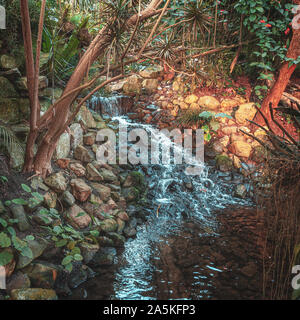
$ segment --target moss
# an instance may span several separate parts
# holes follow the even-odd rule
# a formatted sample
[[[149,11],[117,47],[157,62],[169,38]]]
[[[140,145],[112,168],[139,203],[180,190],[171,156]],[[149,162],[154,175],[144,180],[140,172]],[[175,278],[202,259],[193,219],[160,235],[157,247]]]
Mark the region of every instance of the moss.
[[[232,169],[233,167],[233,163],[231,159],[228,156],[224,155],[219,155],[215,157],[216,163],[218,169],[228,169],[225,171],[228,171]]]
[[[140,192],[144,192],[146,188],[145,178],[143,174],[138,171],[133,171],[129,173],[133,180],[133,186]]]

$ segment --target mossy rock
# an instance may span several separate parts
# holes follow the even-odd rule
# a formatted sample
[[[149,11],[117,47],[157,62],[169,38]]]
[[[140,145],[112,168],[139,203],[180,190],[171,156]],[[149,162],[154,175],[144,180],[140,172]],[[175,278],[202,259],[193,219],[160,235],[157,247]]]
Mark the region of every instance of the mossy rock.
[[[14,87],[10,81],[6,78],[1,76],[0,79],[0,98],[18,97],[19,97],[19,95],[16,91]]]
[[[127,202],[134,202],[138,201],[138,200],[140,196],[140,192],[137,188],[133,187],[128,187],[130,188],[123,188],[122,193],[125,198]]]
[[[219,155],[215,157],[216,163],[216,165],[219,170],[224,172],[229,171],[230,171],[234,168],[232,160],[227,156],[225,155]]]

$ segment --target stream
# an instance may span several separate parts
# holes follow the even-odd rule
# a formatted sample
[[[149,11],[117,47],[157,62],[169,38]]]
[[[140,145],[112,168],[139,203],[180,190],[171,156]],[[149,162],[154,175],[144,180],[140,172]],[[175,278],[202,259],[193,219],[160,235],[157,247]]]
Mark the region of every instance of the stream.
[[[147,199],[149,203],[142,208],[129,207],[128,212],[131,217],[131,223],[137,230],[136,237],[127,240],[124,247],[115,253],[114,265],[96,270],[97,275],[74,290],[71,299],[142,300],[169,299],[261,299],[261,278],[260,269],[256,211],[250,200],[243,200],[232,196],[234,183],[243,179],[242,176],[219,172],[212,166],[206,163],[201,176],[190,176],[185,174],[186,165],[160,164],[158,165],[138,165],[137,169],[145,174],[148,186]],[[152,125],[137,123],[124,116],[115,100],[109,103],[108,97],[105,101],[103,113],[114,116],[113,122],[127,124],[129,131],[132,127],[145,129],[149,134],[155,129]],[[170,143],[169,138],[162,134],[155,137],[162,143]],[[146,222],[139,225],[136,215],[148,216]]]

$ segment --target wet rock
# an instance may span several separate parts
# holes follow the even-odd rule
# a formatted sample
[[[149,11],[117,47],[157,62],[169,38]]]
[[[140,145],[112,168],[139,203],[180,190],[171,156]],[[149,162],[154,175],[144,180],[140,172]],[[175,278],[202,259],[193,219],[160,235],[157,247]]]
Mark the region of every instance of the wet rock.
[[[32,257],[30,258],[26,256],[19,255],[19,257],[17,265],[17,269],[21,269],[27,266],[28,265],[35,259],[42,255],[48,245],[48,242],[45,240],[40,238],[38,239],[28,241],[28,247],[31,249],[32,253]]]
[[[94,257],[97,252],[98,252],[100,248],[98,244],[93,244],[86,242],[81,242],[79,246],[81,250],[81,255],[82,253],[84,263],[88,264]]]
[[[114,263],[115,258],[117,254],[117,252],[115,248],[111,247],[103,247],[105,248],[101,248],[96,254],[91,262],[92,265],[99,266],[106,266],[113,265]]]
[[[86,168],[87,174],[86,172],[87,179],[91,181],[100,182],[104,180],[103,176],[100,173],[95,167],[92,163],[89,163]]]
[[[135,237],[137,232],[135,228],[130,226],[126,226],[128,227],[125,227],[124,231],[123,231],[126,237],[130,238],[131,237]]]
[[[81,145],[78,145],[75,150],[74,154],[74,158],[83,162],[86,163],[92,162],[94,160],[94,156],[93,153]]]
[[[55,192],[51,191],[47,192],[44,196],[44,201],[47,207],[50,208],[54,208],[56,207],[57,199],[57,194]]]
[[[61,199],[64,206],[69,207],[70,207],[75,203],[75,199],[73,195],[68,191],[65,191],[63,194]]]
[[[71,137],[69,133],[65,132],[60,136],[60,137],[56,146],[55,152],[54,155],[54,159],[58,159],[65,158],[69,155],[71,148]]]
[[[53,290],[44,289],[38,288],[28,288],[26,289],[15,289],[11,291],[11,299],[14,300],[56,300],[58,299],[55,291]]]
[[[216,158],[216,165],[219,170],[223,172],[227,172],[232,170],[233,169],[233,165],[232,160],[228,157],[224,155],[218,155]]]
[[[44,180],[45,184],[58,193],[61,193],[65,191],[67,187],[67,183],[65,178],[62,172],[58,172],[50,175]]]
[[[138,189],[134,187],[129,187],[131,188],[123,188],[122,191],[122,195],[125,197],[126,201],[131,202],[137,201],[139,197],[140,193]]]
[[[114,245],[114,243],[113,239],[111,239],[105,236],[101,236],[98,238],[99,244],[102,247],[110,247]]]
[[[232,153],[233,153],[237,156],[242,157],[249,158],[252,150],[252,146],[246,142],[242,141],[234,141],[230,146]]]
[[[257,111],[254,103],[245,103],[247,104],[242,104],[238,109],[235,114],[235,118],[238,123],[241,124],[246,124],[249,122],[246,120],[253,120],[254,117]]]
[[[92,187],[97,191],[99,195],[101,200],[104,201],[108,201],[110,197],[111,193],[111,189],[108,187],[104,185],[97,183],[92,183]]]
[[[200,97],[198,101],[198,105],[205,108],[206,109],[211,111],[215,111],[218,110],[219,106],[220,106],[220,102],[215,98],[211,96],[202,96],[204,97]]]
[[[91,217],[86,213],[83,209],[76,205],[74,205],[66,211],[65,217],[67,220],[74,228],[79,229],[83,229],[89,226],[89,225],[92,221]]]
[[[247,193],[247,189],[244,184],[240,184],[238,185],[237,185],[234,192],[234,196],[236,196],[236,197],[244,199],[246,197]]]
[[[84,105],[80,108],[80,110],[76,118],[78,122],[83,121],[83,124],[88,128],[96,128],[96,122],[94,119],[92,114],[88,108]]]
[[[72,138],[71,139],[71,147],[72,149],[76,149],[77,147],[78,146],[83,144],[83,130],[80,124],[79,123],[75,123],[71,125],[70,128]]]
[[[81,263],[73,263],[73,269],[69,277],[68,282],[69,287],[73,289],[76,288],[83,283],[88,279],[88,273],[86,269],[84,268],[83,267]]]
[[[85,175],[86,171],[85,167],[83,167],[83,165],[79,163],[75,162],[76,163],[71,163],[69,166],[70,170],[74,172],[77,176],[81,177]]]
[[[23,272],[18,271],[11,276],[7,282],[6,288],[8,292],[9,292],[15,289],[25,289],[30,288],[31,284],[30,280],[27,274],[21,273]]]
[[[117,222],[115,221],[117,220],[111,219],[106,219],[101,222],[100,229],[105,232],[113,232],[117,230],[118,226]]]
[[[125,227],[125,221],[121,220],[123,219],[117,218],[117,226],[118,224],[117,232],[121,234],[123,231]]]
[[[113,245],[116,247],[124,247],[125,241],[126,243],[126,238],[120,234],[118,233],[112,232],[108,234],[109,238],[113,241]]]
[[[19,230],[23,232],[24,231],[29,230],[31,227],[28,221],[27,216],[25,212],[24,207],[21,205],[14,205],[14,204],[10,206],[10,209],[12,213],[14,219],[17,219],[18,221],[17,225]]]
[[[109,170],[105,168],[100,168],[99,171],[100,175],[102,176],[104,181],[107,182],[114,182],[118,180],[117,176],[110,170]]]

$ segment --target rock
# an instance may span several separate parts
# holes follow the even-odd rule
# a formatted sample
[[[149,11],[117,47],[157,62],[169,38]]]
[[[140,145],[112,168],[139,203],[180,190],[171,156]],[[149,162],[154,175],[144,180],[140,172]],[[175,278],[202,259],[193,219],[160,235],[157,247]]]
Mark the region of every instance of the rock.
[[[122,91],[125,83],[126,81],[127,80],[123,80],[113,83],[108,84],[105,88],[108,93],[109,91],[109,93]]]
[[[88,273],[86,269],[81,263],[76,262],[74,263],[73,264],[73,269],[70,275],[69,274],[68,284],[72,289],[76,288],[83,283],[88,279]]]
[[[254,103],[245,103],[247,104],[242,104],[235,113],[235,118],[238,123],[244,125],[248,123],[247,119],[248,120],[253,120],[254,117],[257,111]]]
[[[50,208],[54,208],[56,207],[57,199],[57,194],[55,192],[51,191],[47,192],[44,196],[44,201],[47,207]]]
[[[19,100],[17,99],[0,98],[0,119],[4,121],[5,122],[13,123],[17,123],[20,121],[21,117],[19,105]]]
[[[29,230],[31,226],[30,225],[28,221],[27,216],[25,212],[24,207],[21,205],[16,205],[14,204],[10,206],[11,213],[12,211],[13,218],[18,220],[17,227],[18,225],[18,228],[21,232]]]
[[[116,247],[124,247],[125,241],[126,243],[126,238],[120,234],[114,232],[110,232],[108,235],[113,242],[113,245]]]
[[[247,190],[244,184],[240,184],[238,185],[237,185],[234,191],[234,196],[236,196],[236,197],[244,199],[245,198],[247,194]]]
[[[225,99],[221,102],[221,106],[220,111],[224,112],[225,111],[232,111],[233,108],[237,107],[240,103],[241,102],[237,99]]]
[[[28,77],[22,77],[22,78],[17,81],[16,80],[16,85],[19,90],[24,91],[28,91],[27,78]],[[39,76],[39,90],[43,89],[48,87],[48,81],[47,77],[43,76]]]
[[[129,221],[129,218],[126,212],[124,211],[123,211],[118,214],[118,218],[119,218],[124,221],[126,222]]]
[[[94,160],[94,156],[93,153],[81,145],[78,145],[75,150],[74,155],[75,159],[79,160],[85,163],[88,163],[93,161]]]
[[[38,191],[40,189],[44,191],[48,191],[50,189],[43,183],[43,179],[40,177],[34,177],[31,181],[31,188]]]
[[[18,66],[14,57],[6,55],[1,55],[0,60],[0,62],[1,68],[9,70],[9,69],[13,69],[18,67]]]
[[[253,151],[251,156],[251,160],[255,161],[256,163],[260,163],[264,162],[268,155],[268,151],[261,145],[260,145],[253,147]]]
[[[16,262],[14,258],[14,253],[11,247],[3,249],[0,250],[1,255],[2,254],[6,254],[10,256],[8,257],[7,258],[7,262],[11,257],[11,260],[2,267],[4,267],[5,275],[5,279],[9,278],[13,273],[15,269],[16,265]],[[2,277],[4,276],[3,272],[4,274],[3,270],[0,270],[0,276]],[[0,281],[0,284],[2,284],[2,281]],[[3,280],[2,278],[1,280]],[[5,286],[5,283],[4,284]]]
[[[223,136],[219,141],[223,147],[224,148],[226,148],[228,145],[230,141],[230,138],[227,136]]]
[[[32,220],[36,223],[42,226],[48,226],[52,224],[53,223],[53,219],[47,214],[44,214],[42,210],[45,210],[45,208],[39,208],[35,214],[33,215]]]
[[[104,185],[97,183],[92,183],[92,187],[98,192],[101,200],[104,201],[108,201],[110,197],[111,193],[111,188],[108,187]]]
[[[62,196],[61,200],[64,206],[69,207],[73,206],[74,202],[75,204],[75,199],[73,195],[68,191],[65,191]]]
[[[57,165],[62,169],[67,169],[71,160],[70,158],[60,158],[62,159],[58,159],[56,162]]]
[[[84,105],[80,108],[80,109],[79,113],[78,113],[76,118],[78,122],[83,121],[83,124],[88,128],[96,128],[96,122],[94,119],[92,114],[88,108]]]
[[[229,135],[229,136],[234,133],[237,133],[238,129],[236,126],[226,126],[228,127],[224,127],[223,126],[222,131],[225,135]]]
[[[131,237],[135,237],[135,236],[137,232],[135,228],[130,226],[126,226],[128,227],[125,227],[124,231],[123,231],[126,237],[130,238]]]
[[[47,97],[48,97],[54,100],[58,100],[62,95],[63,91],[61,88],[53,88],[47,87],[49,88],[45,88],[42,92],[42,96]]]
[[[0,76],[0,87],[1,89],[0,94],[0,98],[7,98],[14,97],[18,97],[19,95],[16,91],[14,87],[7,78],[3,77]]]
[[[85,176],[86,170],[80,163],[74,162],[76,163],[72,163],[69,165],[69,169],[75,173],[76,175],[80,177]]]
[[[67,187],[67,183],[65,178],[62,172],[58,172],[50,175],[46,178],[44,180],[45,184],[58,193],[61,193],[65,191]]]
[[[88,180],[96,182],[100,182],[103,181],[103,177],[100,173],[95,167],[93,164],[89,163],[86,168],[87,173],[86,174]]]
[[[208,110],[212,111],[216,111],[218,110],[220,106],[220,102],[215,98],[211,96],[202,96],[204,97],[200,97],[198,101],[198,104]]]
[[[19,272],[14,273],[9,279],[6,286],[7,291],[10,292],[15,289],[25,289],[30,288],[31,284],[30,280],[27,274],[21,273],[23,272],[17,271]]]
[[[184,101],[185,103],[190,105],[197,102],[199,98],[195,95],[194,94],[187,96]]]
[[[233,169],[233,165],[232,160],[228,157],[224,155],[218,155],[216,158],[216,165],[219,170],[223,172],[228,172],[232,170]]]
[[[91,187],[86,184],[83,179],[72,179],[70,183],[72,190],[73,195],[75,198],[76,199],[81,202],[85,202],[88,198],[91,195],[92,191]]]
[[[143,89],[144,88],[148,94],[151,94],[156,92],[159,84],[157,79],[147,79],[142,82]]]
[[[19,257],[17,265],[17,269],[21,269],[27,266],[28,265],[35,259],[42,255],[44,251],[47,247],[48,246],[48,242],[45,240],[41,238],[37,239],[37,238],[34,240],[27,241],[29,249],[30,248],[31,249],[33,256],[30,258],[26,256],[19,255]]]
[[[245,266],[242,268],[241,268],[240,272],[245,276],[249,278],[253,278],[256,274],[258,270],[256,264],[253,262],[251,262]]]
[[[117,176],[110,170],[109,170],[105,168],[100,168],[99,171],[100,175],[102,176],[104,181],[107,182],[114,182],[118,180]]]
[[[75,204],[67,210],[65,216],[68,221],[74,228],[79,229],[83,229],[89,226],[89,225],[92,221],[91,217],[81,208]]]
[[[113,232],[117,230],[118,226],[117,222],[115,221],[117,220],[111,219],[106,219],[102,221],[100,227],[102,231],[107,232]]]
[[[138,189],[134,187],[129,187],[131,188],[123,188],[122,191],[122,195],[125,197],[126,201],[130,202],[134,202],[134,201],[138,200],[140,193]]]
[[[94,133],[87,133],[87,134],[83,136],[83,143],[88,146],[93,146],[91,145],[95,144],[96,138],[96,134]]]
[[[113,265],[114,263],[115,258],[117,254],[117,252],[115,248],[111,247],[106,247],[102,248],[97,252],[92,261],[92,264],[96,266],[106,266]]]
[[[54,288],[55,284],[59,271],[59,267],[50,263],[42,261],[39,261],[28,266],[25,270],[27,274],[30,279],[32,286],[37,288],[50,289]]]
[[[214,141],[212,145],[212,150],[217,154],[221,154],[223,151],[224,147],[221,142],[217,140],[218,141]]]
[[[161,76],[163,72],[163,67],[158,65],[153,65],[155,66],[148,67],[145,69],[139,72],[139,75],[143,78],[148,78],[155,79]]]
[[[54,159],[58,159],[65,158],[69,155],[71,147],[71,137],[69,133],[65,132],[60,137],[56,146],[55,152],[54,155]]]
[[[98,244],[93,244],[86,242],[82,242],[79,244],[80,250],[81,248],[81,253],[83,257],[84,261],[84,263],[88,264],[94,257],[97,252],[98,252],[100,248]]]
[[[241,168],[241,162],[239,158],[237,156],[233,155],[233,161],[234,167],[238,169]]]
[[[230,145],[232,153],[236,155],[237,156],[242,157],[249,158],[252,150],[252,146],[246,142],[240,141],[236,141],[232,143]]]
[[[125,221],[121,220],[123,219],[117,218],[117,223],[118,227],[117,229],[117,233],[121,234],[123,231],[125,227]]]
[[[12,143],[11,149],[8,151],[10,156],[10,165],[12,169],[21,170],[23,166],[24,162],[24,156],[23,152],[20,152],[20,148],[17,145],[13,144]]]
[[[53,290],[44,289],[38,288],[28,288],[26,289],[15,289],[11,291],[11,299],[14,300],[56,300],[58,299],[55,291]]]
[[[70,126],[71,136],[71,147],[72,149],[76,149],[77,147],[78,146],[83,144],[83,130],[80,124],[79,123],[75,123]]]
[[[126,94],[140,94],[142,89],[141,77],[140,79],[137,75],[133,75],[125,79],[125,82],[123,86],[123,92]]]

